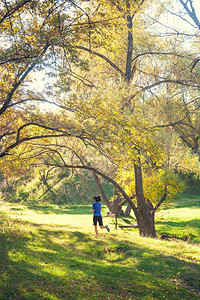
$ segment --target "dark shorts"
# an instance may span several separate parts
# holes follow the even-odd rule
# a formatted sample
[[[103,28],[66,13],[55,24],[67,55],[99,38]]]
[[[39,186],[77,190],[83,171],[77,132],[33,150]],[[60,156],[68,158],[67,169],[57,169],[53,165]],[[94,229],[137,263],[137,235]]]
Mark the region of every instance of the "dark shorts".
[[[96,227],[98,221],[99,225],[99,226],[103,226],[102,216],[93,216],[93,223]]]

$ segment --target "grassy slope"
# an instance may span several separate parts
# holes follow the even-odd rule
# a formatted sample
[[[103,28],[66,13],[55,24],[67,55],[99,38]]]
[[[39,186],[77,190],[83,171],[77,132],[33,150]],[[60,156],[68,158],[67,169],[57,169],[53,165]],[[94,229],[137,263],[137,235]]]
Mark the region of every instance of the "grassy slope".
[[[49,299],[163,299],[200,299],[200,249],[199,245],[200,237],[199,227],[200,213],[199,197],[185,196],[183,199],[179,198],[170,208],[159,212],[156,221],[156,226],[158,234],[166,233],[174,238],[167,240],[143,238],[139,237],[137,229],[115,229],[113,219],[107,218],[103,221],[109,224],[111,229],[110,234],[102,230],[99,238],[94,238],[94,233],[91,225],[92,217],[89,205],[61,207],[57,206],[34,206],[28,208],[19,204],[14,205],[6,203],[1,205],[1,211],[9,215],[10,221],[6,218],[2,219],[2,228],[0,234],[0,269],[1,273],[0,282],[0,299],[11,300],[24,299],[28,300]],[[119,220],[120,223],[135,221],[131,219]],[[188,243],[192,240],[196,243]]]

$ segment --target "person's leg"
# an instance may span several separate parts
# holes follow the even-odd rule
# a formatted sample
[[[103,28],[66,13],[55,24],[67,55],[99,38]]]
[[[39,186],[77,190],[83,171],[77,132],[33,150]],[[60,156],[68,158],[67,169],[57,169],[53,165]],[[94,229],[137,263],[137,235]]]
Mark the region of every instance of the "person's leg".
[[[95,231],[97,237],[98,235],[98,228],[96,224],[95,226]]]
[[[106,229],[109,233],[110,230],[108,226],[108,225],[104,226],[100,226],[101,229]]]
[[[103,226],[103,221],[101,216],[99,220],[99,225],[101,229],[106,229],[109,233],[110,230],[108,226],[109,225]]]
[[[98,236],[98,232],[97,223],[97,218],[95,215],[93,218],[93,222],[95,230],[96,236]]]

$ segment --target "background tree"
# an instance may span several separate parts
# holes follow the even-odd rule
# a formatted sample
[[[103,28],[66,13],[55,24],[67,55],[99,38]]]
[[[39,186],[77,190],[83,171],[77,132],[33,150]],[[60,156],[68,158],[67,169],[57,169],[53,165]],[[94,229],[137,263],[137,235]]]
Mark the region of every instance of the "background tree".
[[[191,65],[191,58],[186,50],[180,46],[180,42],[174,39],[165,37],[164,41],[159,37],[149,31],[141,36],[149,37],[151,42],[145,44],[143,48],[141,46],[137,48],[137,42],[135,48],[141,52],[133,57],[133,37],[130,30],[128,34],[127,51],[128,54],[122,56],[127,58],[125,72],[115,63],[108,58],[109,48],[107,50],[107,56],[94,50],[88,49],[83,46],[76,47],[87,52],[103,60],[113,67],[114,72],[118,72],[125,80],[129,86],[130,91],[132,87],[132,94],[126,94],[126,96],[121,98],[121,104],[123,101],[123,107],[121,108],[120,115],[126,109],[133,114],[135,107],[135,103],[143,101],[143,112],[149,117],[149,110],[146,114],[147,102],[152,103],[158,99],[162,99],[164,94],[165,99],[174,98],[171,94],[171,90],[179,89],[177,94],[181,95],[183,92],[187,91],[187,87],[198,89],[199,85],[192,74],[188,75],[189,65]],[[146,159],[141,159],[141,144],[140,147],[134,149],[135,159],[133,163],[135,172],[136,190],[136,195],[138,202],[139,214],[143,220],[145,219],[146,225],[153,235],[154,228],[150,224],[154,222],[151,210],[145,202],[142,183],[141,169],[142,161],[146,161]],[[99,93],[97,93],[95,101],[91,101],[89,96],[89,109],[84,115],[84,120],[89,111],[91,119],[91,123],[95,131],[99,131],[106,133],[111,124],[116,127],[117,121],[112,122],[103,126],[98,130],[97,128],[102,121],[101,117],[111,120],[111,113],[107,106],[108,96],[103,89],[104,96],[107,101],[103,104],[109,111],[109,117],[105,112],[92,113],[94,109],[94,102],[97,101],[99,108],[103,102],[98,101]],[[151,233],[146,233],[141,220],[141,233],[147,235]],[[132,28],[132,19],[134,13],[129,21],[128,27]],[[166,193],[166,189],[163,185],[163,196],[165,199]],[[113,77],[109,79],[113,86]],[[127,154],[123,156],[123,163],[125,160]],[[177,120],[177,116],[173,114],[173,118]],[[123,144],[128,145],[128,139]],[[126,36],[121,32],[120,37]],[[176,46],[176,51],[174,51],[174,42]],[[132,58],[135,63],[132,66]],[[179,103],[182,109],[185,107]],[[130,156],[127,161],[131,162]],[[92,92],[92,97],[94,96],[95,92]],[[180,112],[179,107],[175,109]],[[155,122],[151,115],[152,122]],[[126,132],[124,129],[123,138]],[[128,4],[126,8],[129,12]],[[140,70],[136,65],[140,65]],[[81,107],[81,112],[85,109]],[[115,92],[118,91],[114,86]],[[116,96],[113,96],[116,102]],[[98,123],[97,127],[93,125]],[[120,132],[118,129],[118,137]],[[160,121],[158,126],[161,126]],[[113,55],[114,50],[111,51]],[[81,101],[84,100],[82,96]],[[132,57],[130,61],[128,59]],[[162,93],[160,91],[162,87]],[[118,157],[120,152],[119,150]]]
[[[177,46],[182,51],[181,56],[177,56],[177,60],[173,59],[169,65],[168,71],[173,74],[175,79],[179,79],[172,84],[168,83],[167,89],[164,96],[163,92],[160,98],[154,99],[154,106],[157,107],[157,112],[161,111],[161,114],[158,113],[158,120],[156,125],[160,125],[164,128],[173,128],[173,132],[176,132],[181,138],[184,144],[197,154],[199,153],[199,102],[199,78],[200,74],[198,69],[199,43],[198,33],[199,27],[199,23],[197,11],[197,7],[198,1],[182,1],[173,2],[165,4],[165,10],[168,18],[169,18],[178,24],[174,28],[160,22],[160,29],[159,34],[170,36],[172,40],[176,36],[175,52],[177,52]],[[158,121],[162,114],[162,122]],[[151,107],[151,113],[153,111]],[[178,3],[182,5],[177,5]]]
[[[39,118],[38,112],[35,116],[35,111],[38,107],[37,102],[50,102],[48,93],[41,95],[33,84],[31,74],[36,70],[39,75],[39,70],[45,69],[47,74],[58,72],[62,62],[68,65],[68,72],[70,69],[70,64],[75,64],[80,67],[84,68],[84,64],[77,56],[72,46],[82,32],[88,31],[88,26],[92,27],[89,19],[85,18],[85,13],[82,7],[83,3],[74,1],[32,1],[1,1],[0,30],[1,34],[0,61],[1,80],[0,85],[0,104],[1,130],[0,128],[1,151],[0,156],[3,157],[13,148],[29,137],[33,138],[33,128],[39,126],[43,126],[42,119],[44,115]],[[56,127],[51,130],[47,119],[45,124],[51,132],[50,136],[56,131]],[[27,132],[22,138],[22,132]],[[53,102],[57,103],[55,97]],[[39,81],[35,83],[39,85]],[[84,21],[82,21],[84,15]]]
[[[161,169],[166,169],[168,153],[163,141],[166,141],[167,133],[163,139],[162,127],[171,127],[185,106],[179,101],[181,93],[188,93],[188,87],[198,90],[199,86],[194,73],[187,74],[192,60],[190,52],[182,47],[182,39],[157,35],[152,27],[152,18],[147,17],[148,10],[153,4],[147,1],[134,2],[130,1],[120,1],[116,3],[112,1],[104,1],[84,6],[84,21],[87,20],[87,30],[81,32],[79,39],[74,40],[70,49],[73,53],[77,62],[77,50],[81,53],[79,62],[87,59],[90,71],[78,68],[82,64],[70,65],[70,74],[82,79],[82,84],[73,84],[65,70],[61,73],[60,80],[57,84],[57,101],[73,113],[61,113],[56,119],[56,125],[52,126],[52,115],[45,114],[45,126],[41,114],[36,115],[41,123],[26,123],[38,129],[30,136],[26,136],[28,126],[24,124],[19,128],[17,136],[24,135],[23,141],[38,138],[46,138],[47,146],[41,155],[49,155],[53,160],[52,151],[59,160],[44,162],[49,166],[57,166],[62,168],[87,169],[104,178],[113,184],[131,206],[135,214],[141,235],[155,237],[155,212],[167,197],[176,192],[175,185],[173,188],[174,177],[165,171],[161,172]],[[66,162],[65,153],[60,152],[60,144],[56,144],[58,150],[49,148],[50,138],[56,135],[64,137],[66,144],[69,140],[80,139],[91,153],[89,162],[76,155],[77,159],[71,163]],[[97,155],[92,153],[92,149],[103,155],[117,170],[117,176],[108,176],[104,170],[95,166]],[[162,114],[162,109],[165,104],[168,110],[175,112],[171,117],[173,122],[166,124],[166,115]],[[154,181],[161,182],[161,188],[157,187],[157,193],[153,192],[152,187]],[[6,153],[18,144],[13,144],[2,153]],[[177,100],[177,107],[170,106],[173,99]],[[94,27],[90,28],[88,19],[93,21]],[[71,82],[71,92],[65,95]],[[157,115],[157,103],[159,103],[161,109]],[[77,153],[76,148],[71,148],[71,151]],[[155,195],[152,200],[151,194]],[[156,17],[160,15],[156,12]],[[131,200],[135,197],[136,201]]]
[[[132,65],[133,51],[132,21],[138,11],[144,2],[142,1],[139,5],[135,3],[132,7],[129,1],[126,6],[116,7],[111,2],[110,10],[114,8],[118,11],[117,17],[123,13],[123,17],[121,17],[121,27],[120,36],[122,36],[124,41],[125,34],[128,30],[128,39],[122,52],[126,53],[125,66],[122,70],[109,58],[103,54],[81,45],[75,47],[84,51],[106,62],[116,74],[108,77],[102,93],[102,89],[94,90],[81,96],[71,97],[70,100],[71,108],[77,111],[76,118],[79,118],[79,125],[83,132],[88,132],[87,143],[92,146],[110,159],[113,163],[117,165],[118,170],[129,170],[134,173],[135,187],[135,192],[128,196],[117,182],[110,178],[107,179],[117,187],[127,200],[135,212],[141,235],[155,236],[154,216],[155,212],[167,196],[166,184],[163,184],[163,194],[154,208],[149,199],[145,200],[142,175],[142,169],[148,173],[160,165],[162,165],[162,151],[157,147],[158,140],[154,131],[150,128],[147,120],[142,116],[141,95],[142,95],[138,87],[139,83],[145,85],[147,81],[147,74],[149,77],[147,89],[139,87],[142,92],[163,83],[159,74],[155,72],[156,76],[156,83],[152,83],[154,79],[152,73],[149,73],[145,70],[139,71],[135,81],[130,83],[136,73],[136,64]],[[82,166],[72,165],[65,165],[75,168],[85,168],[107,178],[104,174],[93,167],[86,165],[83,161]],[[108,27],[107,35],[116,28],[116,23],[110,23]],[[107,55],[115,51],[104,45],[99,49],[107,50]],[[147,47],[155,47],[155,43],[150,41]],[[131,200],[136,194],[137,206]],[[144,31],[143,36],[150,37],[150,33]],[[98,13],[105,9],[104,5],[101,9],[98,5]],[[137,26],[141,28],[141,22],[144,20],[139,20]],[[122,76],[122,84],[118,84]],[[113,87],[108,86],[109,81]],[[158,48],[163,45],[158,43]],[[141,49],[142,43],[137,49]],[[114,86],[115,94],[113,94],[113,88]],[[144,167],[149,163],[149,167]],[[147,46],[145,43],[145,51]],[[83,38],[82,43],[85,43]],[[167,83],[171,80],[166,80]],[[115,59],[117,63],[116,55]]]

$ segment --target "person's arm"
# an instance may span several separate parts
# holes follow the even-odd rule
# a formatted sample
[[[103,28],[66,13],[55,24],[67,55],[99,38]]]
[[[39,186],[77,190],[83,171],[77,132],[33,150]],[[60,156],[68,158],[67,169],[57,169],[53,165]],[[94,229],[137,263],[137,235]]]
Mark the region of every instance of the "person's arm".
[[[95,211],[94,206],[94,205],[93,203],[92,210],[90,211],[94,212]]]

